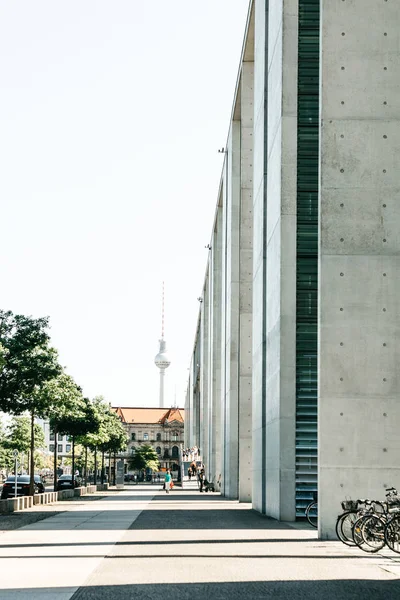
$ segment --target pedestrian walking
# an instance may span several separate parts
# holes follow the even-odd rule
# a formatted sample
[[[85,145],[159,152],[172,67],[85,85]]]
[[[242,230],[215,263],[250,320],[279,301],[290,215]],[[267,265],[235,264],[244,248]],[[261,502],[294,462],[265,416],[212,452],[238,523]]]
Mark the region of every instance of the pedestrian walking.
[[[169,492],[171,485],[172,477],[169,469],[167,469],[165,477],[165,489],[167,494],[169,494]]]
[[[200,469],[198,475],[198,480],[199,484],[200,492],[203,492],[204,481],[205,479],[205,474],[204,469]]]
[[[191,481],[192,473],[192,471],[190,467],[188,470],[188,475],[189,481]]]

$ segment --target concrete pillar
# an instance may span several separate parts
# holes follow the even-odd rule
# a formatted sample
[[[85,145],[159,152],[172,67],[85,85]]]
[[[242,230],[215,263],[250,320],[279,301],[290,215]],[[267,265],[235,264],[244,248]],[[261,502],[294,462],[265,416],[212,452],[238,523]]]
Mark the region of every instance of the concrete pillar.
[[[212,241],[212,247],[210,261],[212,268],[210,277],[212,281],[212,302],[210,298],[210,304],[212,308],[212,318],[210,318],[211,344],[210,342],[210,365],[212,365],[212,375],[210,378],[210,402],[209,411],[211,423],[210,432],[210,464],[209,476],[214,482],[218,481],[222,471],[221,418],[221,351],[221,315],[222,263],[222,204],[223,188],[221,190]]]
[[[189,404],[188,434],[188,447],[192,447],[194,445],[196,412],[195,407],[194,380],[194,353],[192,359],[190,366],[188,402]]]
[[[201,338],[200,361],[201,365],[200,380],[201,413],[200,424],[200,429],[199,446],[201,455],[205,464],[208,465],[208,448],[209,416],[209,381],[210,375],[209,371],[210,367],[209,362],[209,346],[210,334],[209,330],[210,306],[209,291],[210,287],[209,282],[209,272],[207,271],[203,291],[201,307],[201,321],[200,325],[201,331]]]
[[[240,147],[241,151],[240,190],[239,242],[240,246],[239,255],[239,417],[238,423],[239,429],[239,501],[251,502],[252,474],[252,323],[253,237],[253,158],[254,102],[254,57],[252,39],[250,34],[244,61],[242,65],[240,93]]]
[[[189,447],[189,441],[190,437],[189,432],[191,419],[190,406],[190,389],[189,391],[190,385],[190,378],[189,376],[187,384],[185,400],[185,412],[184,435],[184,447],[185,449]]]
[[[225,308],[223,352],[224,394],[224,411],[223,416],[224,430],[224,494],[230,498],[238,498],[238,487],[239,449],[238,428],[239,364],[239,224],[240,202],[240,122],[233,120],[229,136],[226,160],[227,164],[226,190],[225,201],[226,205],[224,213],[225,241],[223,251],[225,258],[225,296],[223,300]]]
[[[298,4],[296,0],[285,0],[268,4],[260,0],[255,5],[255,127],[254,151],[256,155],[254,179],[254,331],[256,338],[253,347],[254,374],[253,429],[256,457],[254,467],[254,502],[256,508],[275,518],[286,520],[295,520],[295,429],[296,407],[295,398],[296,386],[296,194],[297,132],[297,52]]]
[[[400,186],[400,89],[399,2],[377,2],[373,0],[338,2],[323,0],[321,15],[321,125],[320,160],[319,351],[319,523],[321,538],[334,537],[335,520],[343,499],[365,497],[384,499],[385,489],[399,482],[400,425],[400,377],[399,373],[400,289],[400,215],[398,197]]]
[[[266,0],[255,0],[254,7],[254,115],[253,152],[254,156],[253,183],[253,281],[252,316],[253,325],[252,338],[252,448],[253,475],[252,486],[252,502],[254,509],[262,513],[266,513],[266,480],[266,386],[266,304],[265,300],[266,286],[266,176],[267,154],[266,150],[268,93],[267,78],[268,69],[266,48],[267,44],[268,24]]]

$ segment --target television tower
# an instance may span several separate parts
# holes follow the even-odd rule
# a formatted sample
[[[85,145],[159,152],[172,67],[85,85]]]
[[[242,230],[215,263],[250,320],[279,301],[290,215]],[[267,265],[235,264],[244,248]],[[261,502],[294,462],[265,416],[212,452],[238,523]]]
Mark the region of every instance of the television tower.
[[[160,408],[164,408],[164,381],[165,369],[170,366],[171,362],[168,356],[166,347],[166,343],[164,339],[164,283],[163,281],[162,294],[162,325],[161,338],[159,341],[159,351],[155,358],[154,362],[160,371],[160,383],[159,406]]]

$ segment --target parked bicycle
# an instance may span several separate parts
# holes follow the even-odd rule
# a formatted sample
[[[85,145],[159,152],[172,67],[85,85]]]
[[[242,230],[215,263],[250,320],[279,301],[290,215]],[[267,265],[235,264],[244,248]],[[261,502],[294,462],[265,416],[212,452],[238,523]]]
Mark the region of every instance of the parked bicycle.
[[[400,498],[395,488],[387,488],[386,497],[383,501],[379,500],[361,499],[355,501],[347,500],[341,503],[344,512],[338,516],[336,524],[336,535],[344,543],[350,546],[356,546],[366,552],[372,553],[380,550],[386,545],[395,552],[400,553]]]
[[[313,499],[306,508],[305,511],[305,515],[307,519],[307,520],[313,527],[317,528],[318,526],[318,501],[317,492],[313,493]]]

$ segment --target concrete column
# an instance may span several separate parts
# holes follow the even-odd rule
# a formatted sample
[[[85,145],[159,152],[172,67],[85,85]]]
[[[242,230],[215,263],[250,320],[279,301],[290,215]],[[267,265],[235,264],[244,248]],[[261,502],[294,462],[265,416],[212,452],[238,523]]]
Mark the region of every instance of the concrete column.
[[[184,435],[184,447],[185,449],[189,447],[189,442],[190,438],[189,431],[191,419],[190,404],[190,399],[189,401],[190,395],[189,389],[190,385],[190,379],[188,379],[188,380],[185,399],[185,412]]]
[[[400,152],[400,51],[399,38],[400,2],[377,2],[373,0],[338,2],[323,0],[321,16],[321,89],[319,315],[319,523],[321,538],[334,537],[335,520],[343,498],[384,498],[385,488],[398,484],[400,473],[398,457],[400,453],[400,377],[399,373],[400,289],[400,215],[398,197],[400,186],[399,156]]]
[[[252,445],[253,478],[252,485],[252,503],[255,510],[265,513],[265,496],[266,492],[265,479],[266,474],[265,465],[266,425],[265,421],[266,405],[265,373],[266,367],[266,241],[265,229],[266,225],[266,173],[267,155],[266,151],[268,90],[267,81],[267,51],[268,18],[266,0],[255,0],[254,5],[254,129],[253,202],[253,278],[252,319],[253,323],[252,340]]]
[[[238,458],[239,452],[238,423],[239,371],[239,232],[240,197],[240,122],[233,120],[228,141],[227,166],[226,220],[225,259],[226,263],[225,302],[225,352],[223,369],[225,373],[225,401],[224,424],[225,428],[224,445],[224,494],[230,498],[238,498],[238,475],[239,463]]]
[[[255,25],[255,141],[254,206],[254,326],[259,328],[253,347],[254,372],[254,441],[260,454],[255,460],[255,507],[276,518],[286,520],[295,520],[295,463],[296,301],[296,173],[297,151],[297,50],[298,4],[296,0],[282,0],[274,3],[256,2]],[[268,77],[265,88],[262,78]],[[267,63],[264,57],[267,46]]]
[[[283,520],[295,520],[295,473],[296,365],[296,244],[297,136],[297,56],[298,0],[283,0],[270,5],[268,21],[268,117],[267,210],[266,230],[267,258],[267,312],[266,316],[267,340],[266,374],[267,396],[266,425],[266,513]]]
[[[210,444],[210,478],[217,482],[222,473],[221,416],[221,314],[222,262],[222,200],[223,190],[222,188],[218,207],[213,236],[211,261],[212,263],[212,303],[212,320],[210,321],[212,329],[212,342],[210,346],[211,355],[210,362],[212,366],[212,376],[210,379],[211,389],[210,414],[212,422]]]
[[[190,368],[188,398],[189,409],[188,430],[188,447],[192,447],[194,445],[195,431],[195,424],[196,416],[195,407],[194,384],[194,354],[193,354],[191,363]]]
[[[226,433],[226,421],[225,414],[227,382],[226,379],[226,344],[227,334],[226,330],[227,314],[226,300],[227,278],[227,263],[226,259],[227,249],[227,192],[228,164],[227,155],[225,154],[222,179],[223,178],[221,217],[221,272],[220,311],[221,316],[219,328],[220,327],[221,352],[220,367],[220,389],[219,408],[221,428],[219,441],[217,440],[220,450],[221,480],[221,493],[225,495],[226,473],[225,447]]]
[[[209,370],[209,316],[210,303],[209,298],[209,273],[207,269],[203,293],[202,300],[201,319],[201,338],[202,342],[200,351],[201,355],[200,390],[201,404],[201,413],[199,447],[205,464],[208,465],[208,435],[210,423],[209,422],[209,379],[210,375]]]
[[[239,272],[239,423],[239,501],[251,502],[252,474],[252,337],[252,319],[253,237],[253,168],[254,70],[252,35],[250,35],[245,60],[242,65],[240,96],[241,117],[240,121],[241,167],[241,189],[239,225],[240,229],[239,240],[240,245]]]

